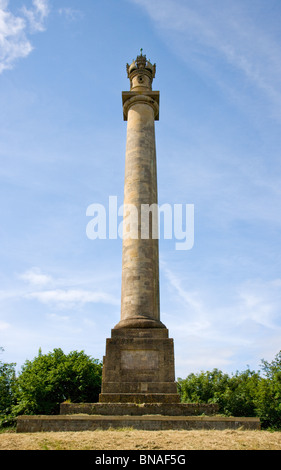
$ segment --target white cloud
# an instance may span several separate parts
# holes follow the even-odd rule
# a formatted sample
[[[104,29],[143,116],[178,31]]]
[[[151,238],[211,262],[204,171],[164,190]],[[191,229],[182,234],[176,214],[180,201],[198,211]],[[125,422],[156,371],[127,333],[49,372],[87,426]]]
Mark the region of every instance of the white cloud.
[[[166,277],[169,281],[171,285],[176,291],[178,295],[189,307],[193,309],[193,311],[199,312],[202,310],[203,306],[202,307],[202,302],[198,297],[198,293],[194,292],[188,291],[182,288],[181,283],[177,276],[168,269],[162,262],[161,265],[165,274]]]
[[[0,298],[13,297],[19,297],[27,299],[34,299],[44,304],[49,304],[60,309],[66,308],[80,304],[81,305],[89,303],[103,303],[113,305],[119,305],[120,301],[113,295],[109,293],[102,287],[93,290],[86,287],[98,281],[88,278],[83,279],[63,278],[59,278],[53,277],[48,274],[44,273],[37,266],[27,270],[23,273],[17,276],[19,279],[28,283],[28,288],[24,291],[22,288],[15,292],[9,292],[3,291],[2,296],[0,290]],[[77,287],[82,284],[83,288]]]
[[[228,368],[232,361],[233,354],[233,350],[229,348],[213,348],[210,355],[210,348],[202,346],[201,348],[196,347],[196,357],[192,353],[189,357],[185,357],[183,354],[176,357],[176,368],[183,372],[181,377],[185,377],[189,373],[202,370],[210,370],[216,368],[223,369]]]
[[[59,14],[63,16],[70,22],[76,21],[82,18],[83,17],[83,13],[79,10],[68,7],[64,8],[60,8],[58,11]]]
[[[188,371],[219,367],[230,370],[234,367],[242,368],[250,364],[254,368],[258,368],[260,360],[264,357],[273,357],[280,348],[281,314],[281,279],[275,279],[267,281],[260,279],[251,279],[228,288],[224,285],[203,285],[198,277],[196,292],[191,286],[186,275],[168,267],[162,261],[163,284],[165,288],[166,303],[165,310],[170,311],[170,302],[172,314],[162,314],[162,320],[166,325],[175,341],[176,368],[180,376]]]
[[[251,2],[244,2],[240,1],[230,2],[219,0],[208,2],[200,0],[184,2],[180,0],[130,0],[145,9],[168,44],[181,59],[210,77],[229,94],[233,94],[233,99],[237,99],[239,88],[234,88],[235,78],[231,75],[232,80],[227,82],[226,76],[221,74],[229,67],[234,72],[241,74],[247,84],[254,87],[264,94],[273,108],[280,113],[281,99],[280,75],[281,71],[281,51],[280,42],[262,20]],[[223,60],[224,64],[217,67],[217,59]],[[260,5],[261,16],[264,7]]]
[[[6,322],[2,321],[0,321],[0,331],[3,331],[8,329],[9,327],[10,329],[10,324]]]
[[[215,288],[212,293],[198,283],[198,291],[194,292],[186,287],[187,282],[182,280],[180,274],[175,274],[162,263],[162,270],[167,280],[171,290],[176,294],[173,298],[174,302],[183,305],[188,320],[181,324],[176,324],[173,328],[180,331],[184,329],[190,334],[219,338],[221,330],[229,331],[229,337],[237,341],[240,333],[240,339],[243,340],[243,335],[240,327],[246,324],[250,324],[276,331],[281,329],[281,292],[280,288],[281,282],[280,278],[269,281],[264,281],[261,279],[251,279],[236,286],[232,285],[232,298],[230,299],[227,293],[222,294],[219,289]],[[226,338],[221,337],[222,340]]]
[[[43,31],[45,30],[45,20],[47,17],[49,13],[49,9],[48,0],[33,0],[32,5],[33,3],[33,5],[32,9],[28,9],[24,6],[22,9],[23,14],[25,15],[29,22],[30,26],[32,32]]]
[[[42,273],[39,268],[33,268],[29,270],[28,270],[19,276],[19,278],[28,282],[33,285],[38,286],[42,286],[48,284],[52,282],[52,277],[48,275]]]
[[[119,298],[118,300],[113,296],[107,293],[103,292],[98,292],[86,290],[72,289],[57,289],[53,290],[49,290],[37,292],[30,293],[25,296],[28,298],[32,298],[44,303],[48,304],[49,303],[56,304],[61,307],[65,306],[69,306],[69,304],[73,304],[98,303],[106,303],[115,305],[119,304]]]
[[[13,14],[8,8],[9,6],[9,0],[0,0],[0,74],[5,70],[13,68],[15,62],[19,59],[27,57],[33,49],[33,47],[28,37],[28,32],[39,32],[44,30],[44,23],[49,13],[48,0],[33,0],[32,8],[28,9],[24,6],[18,15]]]
[[[280,323],[281,319],[280,314],[281,306],[281,302],[280,279],[276,279],[272,281],[265,282],[261,280],[252,280],[247,282],[239,288],[239,307],[241,318],[243,321],[249,320],[267,329],[277,331],[281,329]]]
[[[0,74],[6,69],[11,68],[15,61],[19,58],[25,57],[32,51],[32,47],[25,34],[26,23],[23,18],[14,16],[14,15],[6,10],[8,2],[3,0],[0,0]]]

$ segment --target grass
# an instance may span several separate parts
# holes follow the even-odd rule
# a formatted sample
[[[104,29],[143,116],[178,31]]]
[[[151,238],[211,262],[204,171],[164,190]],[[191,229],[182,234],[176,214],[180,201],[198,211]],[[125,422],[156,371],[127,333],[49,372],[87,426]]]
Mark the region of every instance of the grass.
[[[254,431],[232,430],[217,431],[211,430],[169,431],[140,431],[129,428],[115,430],[102,430],[78,432],[21,433],[19,434],[13,431],[9,430],[0,434],[0,450],[281,450],[281,431],[272,432],[268,431]]]

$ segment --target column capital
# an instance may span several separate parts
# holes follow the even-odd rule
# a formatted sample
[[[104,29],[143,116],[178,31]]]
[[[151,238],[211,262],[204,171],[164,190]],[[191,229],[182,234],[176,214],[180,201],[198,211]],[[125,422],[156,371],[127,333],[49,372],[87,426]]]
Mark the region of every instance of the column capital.
[[[152,107],[154,111],[155,120],[159,120],[159,105],[160,91],[153,91],[142,93],[144,92],[135,92],[129,91],[131,92],[122,92],[123,115],[124,121],[127,121],[127,117],[129,108],[133,105],[137,103],[143,103],[148,105]]]

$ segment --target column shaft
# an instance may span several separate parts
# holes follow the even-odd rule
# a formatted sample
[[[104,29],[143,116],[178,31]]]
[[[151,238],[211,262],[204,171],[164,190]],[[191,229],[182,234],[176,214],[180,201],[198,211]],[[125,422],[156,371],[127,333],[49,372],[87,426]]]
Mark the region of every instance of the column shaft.
[[[123,236],[122,271],[121,314],[121,322],[117,325],[122,326],[163,326],[160,321],[159,306],[159,267],[158,238],[153,238],[152,227],[152,217],[155,217],[154,222],[158,223],[158,212],[150,213],[150,221],[147,240],[142,238],[141,221],[141,211],[144,204],[150,205],[155,204],[157,210],[157,189],[156,156],[154,121],[155,116],[153,107],[146,103],[138,102],[130,106],[128,113],[125,171],[124,200],[124,217],[126,217],[126,205],[132,205],[137,209],[138,219],[137,239]],[[123,228],[126,229],[126,223]]]

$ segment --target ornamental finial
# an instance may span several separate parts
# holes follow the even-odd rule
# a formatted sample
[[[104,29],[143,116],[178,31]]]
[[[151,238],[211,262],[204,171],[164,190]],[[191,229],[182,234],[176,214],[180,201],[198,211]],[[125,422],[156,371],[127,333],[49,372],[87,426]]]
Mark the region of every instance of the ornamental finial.
[[[140,55],[138,55],[136,59],[132,61],[131,65],[128,64],[126,65],[128,78],[130,79],[131,89],[138,88],[147,88],[152,89],[152,82],[155,76],[156,70],[156,64],[152,65],[149,59],[148,61],[145,54],[144,56],[142,47],[140,50]]]

